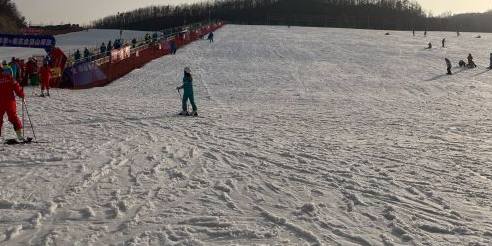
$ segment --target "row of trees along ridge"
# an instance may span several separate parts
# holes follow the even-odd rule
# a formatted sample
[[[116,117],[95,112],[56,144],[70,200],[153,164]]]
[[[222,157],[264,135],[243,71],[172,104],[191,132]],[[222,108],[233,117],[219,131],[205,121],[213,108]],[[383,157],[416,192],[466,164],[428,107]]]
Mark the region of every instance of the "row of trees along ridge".
[[[175,6],[152,6],[116,15],[112,15],[92,22],[92,26],[96,28],[116,29],[121,28],[137,30],[160,30],[189,23],[202,21],[210,18],[224,20],[230,23],[256,25],[288,25],[338,27],[378,29],[410,30],[477,31],[492,31],[492,25],[487,25],[491,20],[488,13],[473,15],[464,15],[432,17],[424,12],[422,8],[416,1],[405,0],[274,0],[217,0],[192,4],[186,4]]]

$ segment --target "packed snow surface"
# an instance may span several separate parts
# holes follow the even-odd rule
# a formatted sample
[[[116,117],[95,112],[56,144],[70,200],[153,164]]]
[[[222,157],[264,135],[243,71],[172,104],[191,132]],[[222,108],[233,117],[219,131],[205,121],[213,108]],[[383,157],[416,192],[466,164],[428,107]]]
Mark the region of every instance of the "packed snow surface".
[[[26,88],[26,101],[39,143],[13,146],[0,145],[0,245],[242,245],[339,245],[343,246],[452,245],[484,246],[492,244],[492,117],[492,71],[487,69],[492,34],[484,34],[477,40],[475,34],[429,33],[426,38],[419,32],[414,38],[411,33],[344,29],[227,25],[216,32],[215,42],[197,41],[179,50],[176,56],[165,56],[152,62],[105,87],[86,90],[53,90],[49,99],[32,96],[31,88]],[[184,66],[191,66],[199,117],[180,117],[180,96],[175,89],[180,83]],[[472,52],[479,67],[472,69],[453,68],[454,75],[447,76],[444,59],[448,57],[455,64]],[[14,137],[12,126],[5,122],[3,138]],[[428,42],[433,42],[438,48],[424,49]],[[440,48],[440,40],[445,37],[447,48]]]

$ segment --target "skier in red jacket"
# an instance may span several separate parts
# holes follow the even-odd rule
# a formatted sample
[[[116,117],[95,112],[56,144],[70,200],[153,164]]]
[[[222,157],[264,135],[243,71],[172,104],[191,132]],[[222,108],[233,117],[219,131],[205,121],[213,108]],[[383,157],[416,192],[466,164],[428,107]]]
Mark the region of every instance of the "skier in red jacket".
[[[41,97],[48,96],[50,96],[50,91],[49,93],[50,87],[50,82],[51,76],[52,74],[49,66],[47,60],[46,62],[45,60],[43,65],[39,70],[39,71],[41,82]],[[44,92],[46,88],[47,92],[46,95]]]
[[[30,57],[28,60],[28,62],[26,64],[26,75],[31,85],[39,85],[38,67],[37,63],[34,59]]]
[[[471,54],[469,54],[467,58],[468,60],[468,62],[467,67],[470,68],[474,68],[478,66],[473,62],[473,58]]]
[[[16,108],[17,107],[15,99],[14,92],[18,96],[23,99],[24,97],[24,93],[22,89],[18,83],[13,79],[13,77],[4,73],[0,73],[0,139],[1,137],[1,131],[3,123],[3,115],[7,112],[8,119],[13,125],[18,138],[20,141],[24,141],[22,129],[22,125],[17,115]],[[0,64],[0,69],[3,69],[3,65]]]

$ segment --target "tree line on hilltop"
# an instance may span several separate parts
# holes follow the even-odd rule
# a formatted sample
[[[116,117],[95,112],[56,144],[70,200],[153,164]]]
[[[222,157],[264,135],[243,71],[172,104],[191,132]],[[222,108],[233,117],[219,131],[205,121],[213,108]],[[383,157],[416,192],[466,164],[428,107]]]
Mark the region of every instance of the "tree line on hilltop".
[[[262,25],[287,25],[375,29],[398,30],[459,31],[492,32],[492,12],[459,14],[434,17],[425,13],[420,5],[413,0],[260,0],[212,0],[191,4],[183,4],[175,6],[151,6],[109,16],[93,21],[90,26],[94,28],[111,29],[125,29],[151,31],[160,30],[192,23],[218,19],[237,24]],[[0,33],[19,33],[21,28],[26,26],[25,20],[11,0],[0,0]]]
[[[94,28],[145,30],[149,31],[160,30],[189,23],[205,21],[210,18],[224,20],[230,23],[257,25],[289,25],[372,29],[411,30],[473,31],[492,32],[492,25],[487,24],[492,20],[492,13],[474,14],[463,14],[450,16],[433,17],[425,13],[420,5],[415,1],[409,0],[278,0],[217,0],[190,4],[184,4],[176,6],[152,6],[106,17],[92,22]]]
[[[10,33],[8,34],[18,33],[21,27],[25,26],[25,19],[20,13],[17,9],[15,4],[9,0],[0,0],[0,32],[3,33]]]
[[[192,4],[186,4],[175,6],[152,6],[110,16],[95,21],[91,24],[97,28],[125,28],[141,30],[160,30],[189,23],[211,19],[218,19],[225,20],[231,23],[273,25],[331,26],[373,28],[381,28],[392,22],[391,18],[397,18],[410,20],[425,17],[420,5],[414,1],[404,0],[276,0],[217,0],[213,2],[204,2]]]

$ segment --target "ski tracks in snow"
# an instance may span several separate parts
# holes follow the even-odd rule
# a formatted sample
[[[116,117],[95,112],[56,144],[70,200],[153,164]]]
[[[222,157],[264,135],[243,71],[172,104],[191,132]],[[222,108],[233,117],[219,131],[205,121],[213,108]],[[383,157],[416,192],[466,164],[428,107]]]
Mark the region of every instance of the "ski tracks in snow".
[[[455,82],[415,82],[417,76],[401,69],[409,63],[403,58],[427,59],[432,54],[410,54],[393,42],[381,38],[377,31],[334,29],[228,25],[217,32],[215,44],[199,41],[180,49],[176,55],[155,60],[106,87],[81,91],[61,91],[59,100],[32,98],[33,118],[38,119],[41,137],[54,140],[45,145],[22,146],[18,148],[0,147],[5,156],[0,156],[2,190],[0,194],[0,245],[101,245],[110,242],[114,245],[373,245],[485,245],[492,240],[489,207],[491,197],[485,184],[491,183],[489,137],[484,131],[490,123],[487,116],[488,106],[481,103],[486,95]],[[181,104],[175,89],[181,82],[183,66],[191,66],[195,80],[195,94],[201,117],[178,117]],[[371,61],[384,67],[369,67]],[[48,114],[54,109],[64,114]],[[480,89],[487,91],[487,86],[481,83]]]

